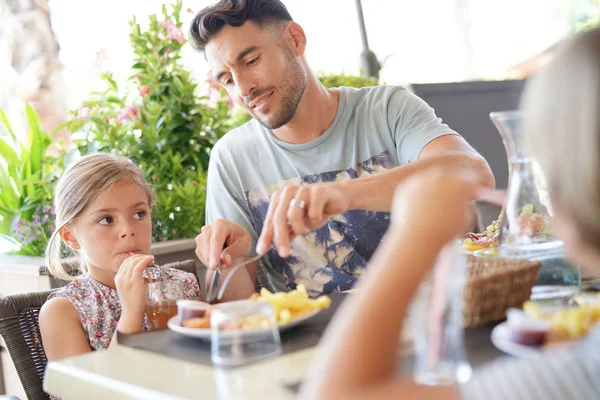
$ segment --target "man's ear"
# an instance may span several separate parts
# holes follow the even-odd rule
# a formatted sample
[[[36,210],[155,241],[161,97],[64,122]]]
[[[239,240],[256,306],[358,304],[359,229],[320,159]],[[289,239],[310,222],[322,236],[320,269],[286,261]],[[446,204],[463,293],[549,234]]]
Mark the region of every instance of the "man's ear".
[[[59,234],[61,238],[65,243],[67,246],[74,250],[79,250],[80,246],[74,233],[68,225],[64,225],[59,231]]]
[[[284,30],[284,37],[286,42],[291,48],[296,56],[300,56],[304,55],[307,41],[305,33],[303,29],[300,25],[295,22],[291,21],[285,25]]]

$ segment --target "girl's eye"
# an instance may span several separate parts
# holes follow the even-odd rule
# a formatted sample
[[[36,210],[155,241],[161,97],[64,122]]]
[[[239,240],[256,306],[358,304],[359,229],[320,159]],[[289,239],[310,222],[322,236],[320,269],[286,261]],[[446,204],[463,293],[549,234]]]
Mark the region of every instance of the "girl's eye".
[[[101,225],[107,225],[112,223],[113,222],[113,218],[109,216],[108,216],[99,220],[98,223]]]
[[[233,80],[231,78],[227,79],[224,83],[224,86],[229,86],[233,84]]]
[[[146,211],[139,211],[135,213],[133,217],[134,219],[138,219],[141,220],[146,215]]]

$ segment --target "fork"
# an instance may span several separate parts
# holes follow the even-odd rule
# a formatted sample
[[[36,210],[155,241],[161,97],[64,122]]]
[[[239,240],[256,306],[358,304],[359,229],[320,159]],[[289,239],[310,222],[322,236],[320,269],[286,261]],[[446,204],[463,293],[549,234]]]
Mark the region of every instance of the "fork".
[[[248,264],[258,260],[264,256],[259,254],[248,259],[242,262],[235,265],[227,270],[228,272],[226,277],[221,285],[221,287],[217,294],[218,285],[218,281],[223,271],[222,268],[222,263],[220,263],[215,271],[215,275],[213,277],[210,289],[207,295],[207,302],[211,303],[216,300],[220,300],[222,297],[225,289],[234,273],[240,268]]]

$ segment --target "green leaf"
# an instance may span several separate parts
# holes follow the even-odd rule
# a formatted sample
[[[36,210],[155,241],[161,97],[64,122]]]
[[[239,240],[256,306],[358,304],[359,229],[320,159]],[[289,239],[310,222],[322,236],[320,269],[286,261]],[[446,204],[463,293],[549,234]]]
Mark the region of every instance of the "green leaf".
[[[17,153],[14,150],[6,141],[0,138],[0,154],[7,164],[7,165],[11,165],[15,166],[19,164],[20,163],[18,157]]]
[[[3,109],[0,108],[0,120],[3,124],[9,133],[9,134],[13,140],[13,141],[17,142],[18,141],[16,136],[14,132],[6,114]]]
[[[40,119],[36,111],[28,104],[26,104],[26,114],[29,125],[29,132],[28,137],[30,144],[28,165],[30,165],[30,171],[35,172],[41,169],[41,165],[43,157],[47,148],[47,142],[45,139],[46,133],[42,131]]]
[[[7,208],[14,213],[18,212],[20,194],[18,191],[19,189],[14,179],[6,174],[6,172],[2,169],[0,169],[0,203],[3,207]]]

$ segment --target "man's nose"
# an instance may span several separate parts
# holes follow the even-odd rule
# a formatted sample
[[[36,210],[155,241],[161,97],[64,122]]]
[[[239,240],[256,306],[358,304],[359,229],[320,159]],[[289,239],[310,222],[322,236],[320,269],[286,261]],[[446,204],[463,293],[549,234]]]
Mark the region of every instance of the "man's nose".
[[[236,83],[238,95],[242,98],[247,106],[250,99],[245,99],[250,96],[257,86],[256,81],[250,77],[245,75],[239,74],[234,80]]]

